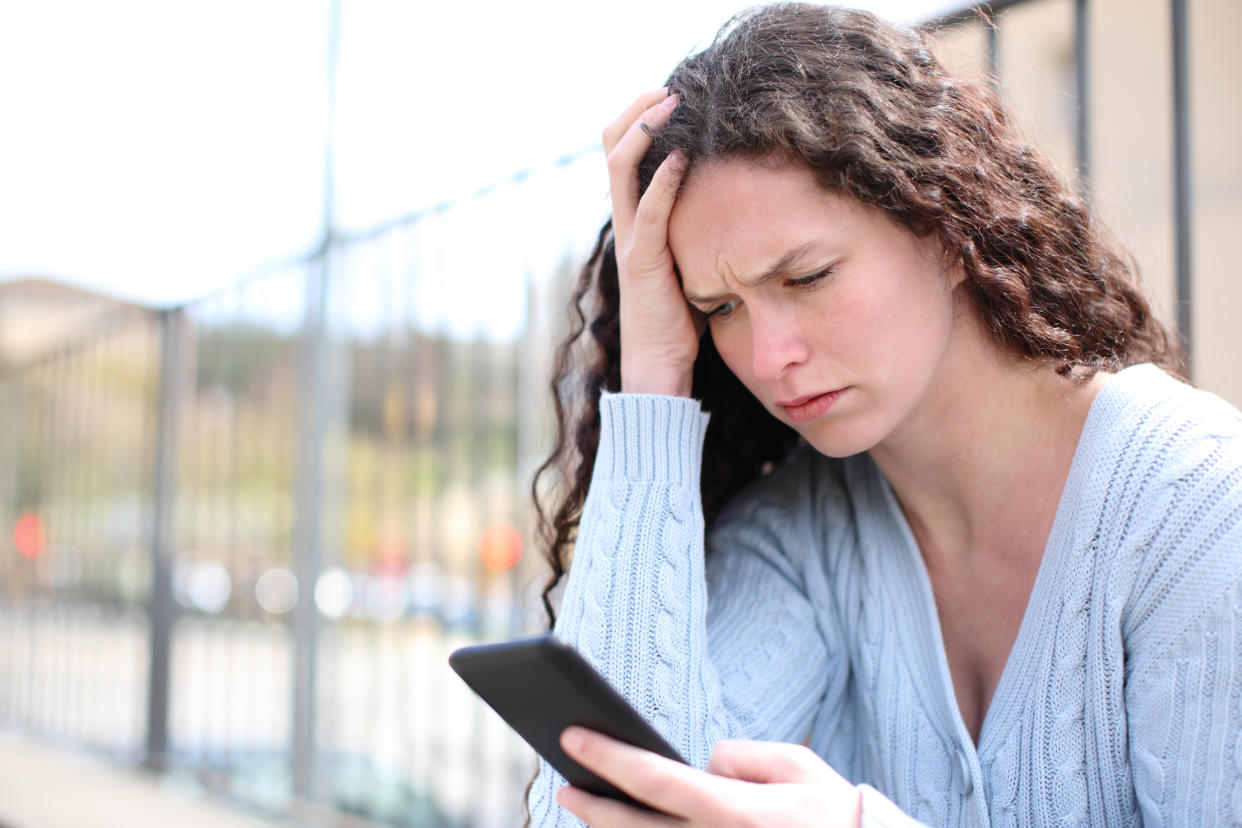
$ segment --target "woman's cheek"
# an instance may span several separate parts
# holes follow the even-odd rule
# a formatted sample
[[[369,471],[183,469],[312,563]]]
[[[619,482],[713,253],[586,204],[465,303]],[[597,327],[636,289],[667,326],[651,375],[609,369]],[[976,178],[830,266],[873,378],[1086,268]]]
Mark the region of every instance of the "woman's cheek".
[[[751,368],[753,364],[749,331],[740,312],[733,318],[713,324],[711,330],[714,345],[723,362],[751,393],[755,393]]]

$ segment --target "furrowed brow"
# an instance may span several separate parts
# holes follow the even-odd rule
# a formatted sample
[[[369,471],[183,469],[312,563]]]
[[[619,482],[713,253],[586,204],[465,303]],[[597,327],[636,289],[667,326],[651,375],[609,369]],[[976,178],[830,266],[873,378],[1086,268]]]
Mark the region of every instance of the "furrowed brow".
[[[756,277],[748,279],[736,279],[741,284],[748,287],[757,287],[777,277],[790,271],[816,244],[812,241],[799,246],[785,253],[772,265]],[[685,297],[691,304],[709,304],[719,299],[723,294],[694,294],[686,292]]]

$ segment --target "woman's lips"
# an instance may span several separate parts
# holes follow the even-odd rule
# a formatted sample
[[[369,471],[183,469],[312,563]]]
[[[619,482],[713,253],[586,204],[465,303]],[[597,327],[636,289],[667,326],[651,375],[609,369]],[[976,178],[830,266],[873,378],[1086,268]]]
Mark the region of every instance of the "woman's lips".
[[[835,403],[847,389],[842,388],[820,394],[799,398],[786,402],[780,402],[776,405],[782,409],[790,420],[796,423],[805,422],[823,416]]]

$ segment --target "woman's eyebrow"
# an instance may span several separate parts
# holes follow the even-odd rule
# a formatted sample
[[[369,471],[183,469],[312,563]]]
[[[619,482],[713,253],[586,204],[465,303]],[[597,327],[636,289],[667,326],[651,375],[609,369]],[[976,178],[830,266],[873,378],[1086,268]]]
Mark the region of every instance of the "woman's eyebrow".
[[[778,260],[756,277],[747,279],[737,278],[738,283],[748,287],[757,287],[774,278],[788,272],[817,244],[818,240],[813,240],[790,250],[781,256]],[[725,294],[720,293],[712,294],[693,294],[685,291],[686,300],[693,304],[708,304],[718,299]]]

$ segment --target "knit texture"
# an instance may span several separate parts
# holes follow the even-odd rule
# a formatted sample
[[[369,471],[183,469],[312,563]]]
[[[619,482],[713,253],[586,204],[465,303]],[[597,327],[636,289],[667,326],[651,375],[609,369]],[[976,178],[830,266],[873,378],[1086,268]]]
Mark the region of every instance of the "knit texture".
[[[695,401],[659,396],[604,395],[600,449],[556,629],[580,650],[691,763],[702,768],[722,737],[804,742],[863,791],[863,825],[1218,825],[1242,823],[1242,414],[1211,394],[1190,389],[1149,364],[1121,371],[1099,392],[1085,423],[1021,628],[974,745],[956,705],[930,582],[915,541],[887,483],[866,455],[835,461],[806,448],[737,497],[713,530],[705,566],[698,471],[707,419]],[[533,825],[581,825],[553,799],[562,779],[544,763],[529,795]]]

